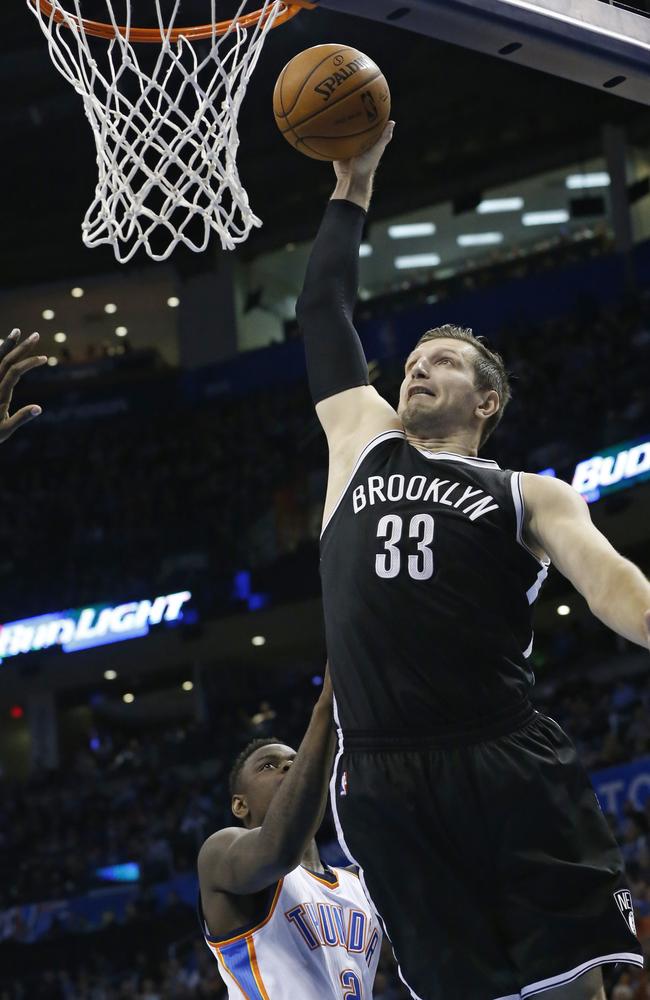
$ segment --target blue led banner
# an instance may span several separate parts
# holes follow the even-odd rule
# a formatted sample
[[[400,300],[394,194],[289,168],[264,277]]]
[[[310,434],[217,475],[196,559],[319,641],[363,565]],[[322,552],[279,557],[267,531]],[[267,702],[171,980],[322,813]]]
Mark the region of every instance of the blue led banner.
[[[606,448],[589,458],[578,463],[571,477],[571,485],[590,503],[595,502],[603,496],[635,485],[650,478],[650,435],[641,438]],[[554,468],[546,468],[540,474],[554,477],[558,474]]]
[[[119,864],[115,864],[95,869],[95,876],[100,879],[107,882],[117,882],[126,883],[139,881],[141,874],[140,865],[135,862],[127,862]]]
[[[597,454],[579,463],[574,472],[572,485],[590,502],[610,493],[629,487],[650,478],[650,436],[604,449]]]
[[[99,604],[78,609],[51,613],[0,625],[0,661],[6,658],[58,646],[67,653],[147,635],[151,626],[180,621],[183,616],[182,608],[191,598],[191,592],[185,591],[154,598],[114,605]]]

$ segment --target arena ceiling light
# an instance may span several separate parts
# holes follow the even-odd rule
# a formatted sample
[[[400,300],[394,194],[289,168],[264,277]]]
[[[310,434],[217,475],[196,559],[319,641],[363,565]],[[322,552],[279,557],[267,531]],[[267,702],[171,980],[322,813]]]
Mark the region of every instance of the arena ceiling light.
[[[611,180],[610,175],[606,172],[591,172],[593,173],[577,174],[568,175],[565,182],[568,190],[581,190],[585,189],[606,187],[610,186]]]
[[[557,614],[560,616],[565,616],[569,615],[571,610],[568,605],[561,605],[557,607]]]
[[[251,641],[252,645],[256,647],[260,647],[266,644],[266,637],[259,635],[251,637]]]
[[[72,288],[70,293],[73,298],[79,298],[83,297],[84,293],[84,289],[78,286]]]
[[[53,309],[47,308],[42,311],[42,318],[46,320],[51,320],[55,318],[55,313]]]
[[[440,258],[438,254],[432,253],[425,253],[421,254],[406,255],[395,258],[394,265],[396,269],[403,270],[424,267],[432,267],[440,264]]]
[[[194,686],[192,681],[188,680],[187,680],[182,683],[182,690],[186,692],[188,692],[192,691],[193,687]]]
[[[176,308],[179,306],[180,302],[179,298],[176,296],[171,296],[167,298],[167,305],[171,308]]]
[[[53,367],[58,365],[58,359],[53,356],[49,356],[47,362],[48,366]]]
[[[520,211],[524,206],[524,198],[517,196],[509,197],[489,199],[485,199],[479,203],[476,209],[478,214],[486,214],[507,212]]]
[[[398,239],[429,236],[435,234],[436,230],[436,225],[432,222],[418,222],[420,223],[400,224],[390,225],[388,228],[388,234],[391,239]]]
[[[119,337],[123,337],[127,336],[128,332],[128,328],[125,326],[119,326],[115,328],[115,334]]]
[[[135,698],[134,694],[129,692],[128,692],[124,694],[123,693],[122,699],[126,704],[130,704],[134,702]]]
[[[524,226],[529,226],[555,224],[560,224],[569,221],[569,212],[565,209],[559,209],[555,210],[550,210],[525,213],[522,217],[522,222]]]
[[[105,671],[103,676],[107,680],[113,680],[117,678],[117,673],[114,669],[109,669]]]
[[[110,302],[104,305],[104,309],[105,313],[110,314],[114,314],[117,310],[117,304]]]
[[[53,338],[56,343],[65,343],[67,339],[67,335],[63,331],[59,331],[54,334],[54,338]]]
[[[463,247],[486,246],[499,244],[503,242],[504,238],[503,233],[497,232],[484,232],[486,233],[465,234],[457,236],[457,242],[459,246]]]
[[[373,254],[373,248],[370,244],[366,243],[361,243],[359,250],[359,256],[362,258],[367,258]]]

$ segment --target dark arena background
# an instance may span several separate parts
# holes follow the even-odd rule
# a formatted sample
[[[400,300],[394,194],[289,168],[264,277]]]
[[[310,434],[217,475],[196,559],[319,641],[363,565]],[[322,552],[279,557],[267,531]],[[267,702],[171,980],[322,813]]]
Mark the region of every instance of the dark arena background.
[[[584,494],[594,521],[618,550],[650,573],[650,6],[585,0],[531,4],[548,26],[511,11],[509,23],[483,17],[500,3],[345,1],[318,4],[269,34],[242,107],[238,164],[253,209],[263,222],[233,253],[213,239],[202,254],[181,247],[159,264],[141,252],[120,266],[109,248],[86,249],[80,227],[96,183],[95,146],[80,98],[52,66],[45,40],[24,0],[3,8],[1,129],[0,334],[38,331],[49,362],[18,385],[14,406],[38,401],[44,413],[0,447],[0,996],[4,1000],[186,1000],[227,995],[196,920],[196,854],[207,835],[230,823],[227,775],[232,758],[253,737],[274,735],[297,747],[322,683],[326,655],[320,599],[318,540],[326,481],[327,448],[309,397],[295,309],[311,244],[333,184],[332,166],[301,157],[283,140],[272,118],[272,90],[278,74],[293,54],[324,41],[356,46],[378,62],[391,87],[396,133],[380,167],[361,252],[357,323],[376,387],[395,403],[404,357],[423,330],[449,322],[471,327],[503,354],[513,378],[513,402],[482,454],[508,468],[559,476]],[[534,703],[568,729],[623,851],[642,945],[650,955],[650,681],[647,652],[603,627],[560,574],[552,570],[536,611]],[[620,965],[605,971],[611,1000],[650,999],[649,973]],[[406,999],[387,948],[375,983],[375,1000]],[[341,855],[330,816],[318,836],[324,858],[337,865]],[[580,30],[552,24],[557,9],[575,13]],[[202,2],[186,4],[188,24],[207,20]],[[606,24],[595,47],[584,23]]]

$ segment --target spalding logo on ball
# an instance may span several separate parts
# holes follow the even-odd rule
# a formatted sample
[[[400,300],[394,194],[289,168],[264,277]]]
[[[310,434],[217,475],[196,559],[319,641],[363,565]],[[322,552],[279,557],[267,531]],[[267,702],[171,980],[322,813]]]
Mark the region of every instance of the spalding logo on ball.
[[[283,69],[276,83],[273,96],[274,117],[281,133],[294,148],[312,158],[329,161],[350,159],[370,149],[380,137],[390,116],[391,103],[388,85],[379,67],[367,56],[355,48],[336,44],[325,44],[312,47],[296,55]]]

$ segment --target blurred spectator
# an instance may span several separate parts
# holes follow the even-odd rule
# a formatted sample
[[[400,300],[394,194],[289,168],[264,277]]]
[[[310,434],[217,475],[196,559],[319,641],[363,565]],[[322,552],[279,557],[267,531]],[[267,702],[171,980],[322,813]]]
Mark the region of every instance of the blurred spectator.
[[[0,525],[0,585],[3,591],[5,620],[103,601],[128,600],[179,587],[192,589],[203,615],[217,615],[238,605],[232,579],[243,566],[265,575],[269,590],[283,599],[318,591],[316,552],[327,462],[325,442],[316,420],[304,380],[237,397],[224,396],[194,407],[186,404],[173,377],[164,373],[150,376],[147,391],[153,394],[158,383],[158,402],[127,413],[124,406],[106,418],[47,422],[47,403],[43,419],[4,446],[0,496],[6,509],[16,509],[29,498],[30,519],[9,519]],[[486,457],[497,457],[503,466],[537,471],[550,465],[561,470],[605,445],[648,433],[650,404],[646,383],[650,298],[639,297],[606,309],[583,300],[572,315],[536,325],[512,324],[491,339],[513,373],[513,399],[505,419],[486,449]],[[402,357],[382,362],[377,388],[395,402],[402,373]],[[49,568],[57,565],[55,584]]]

